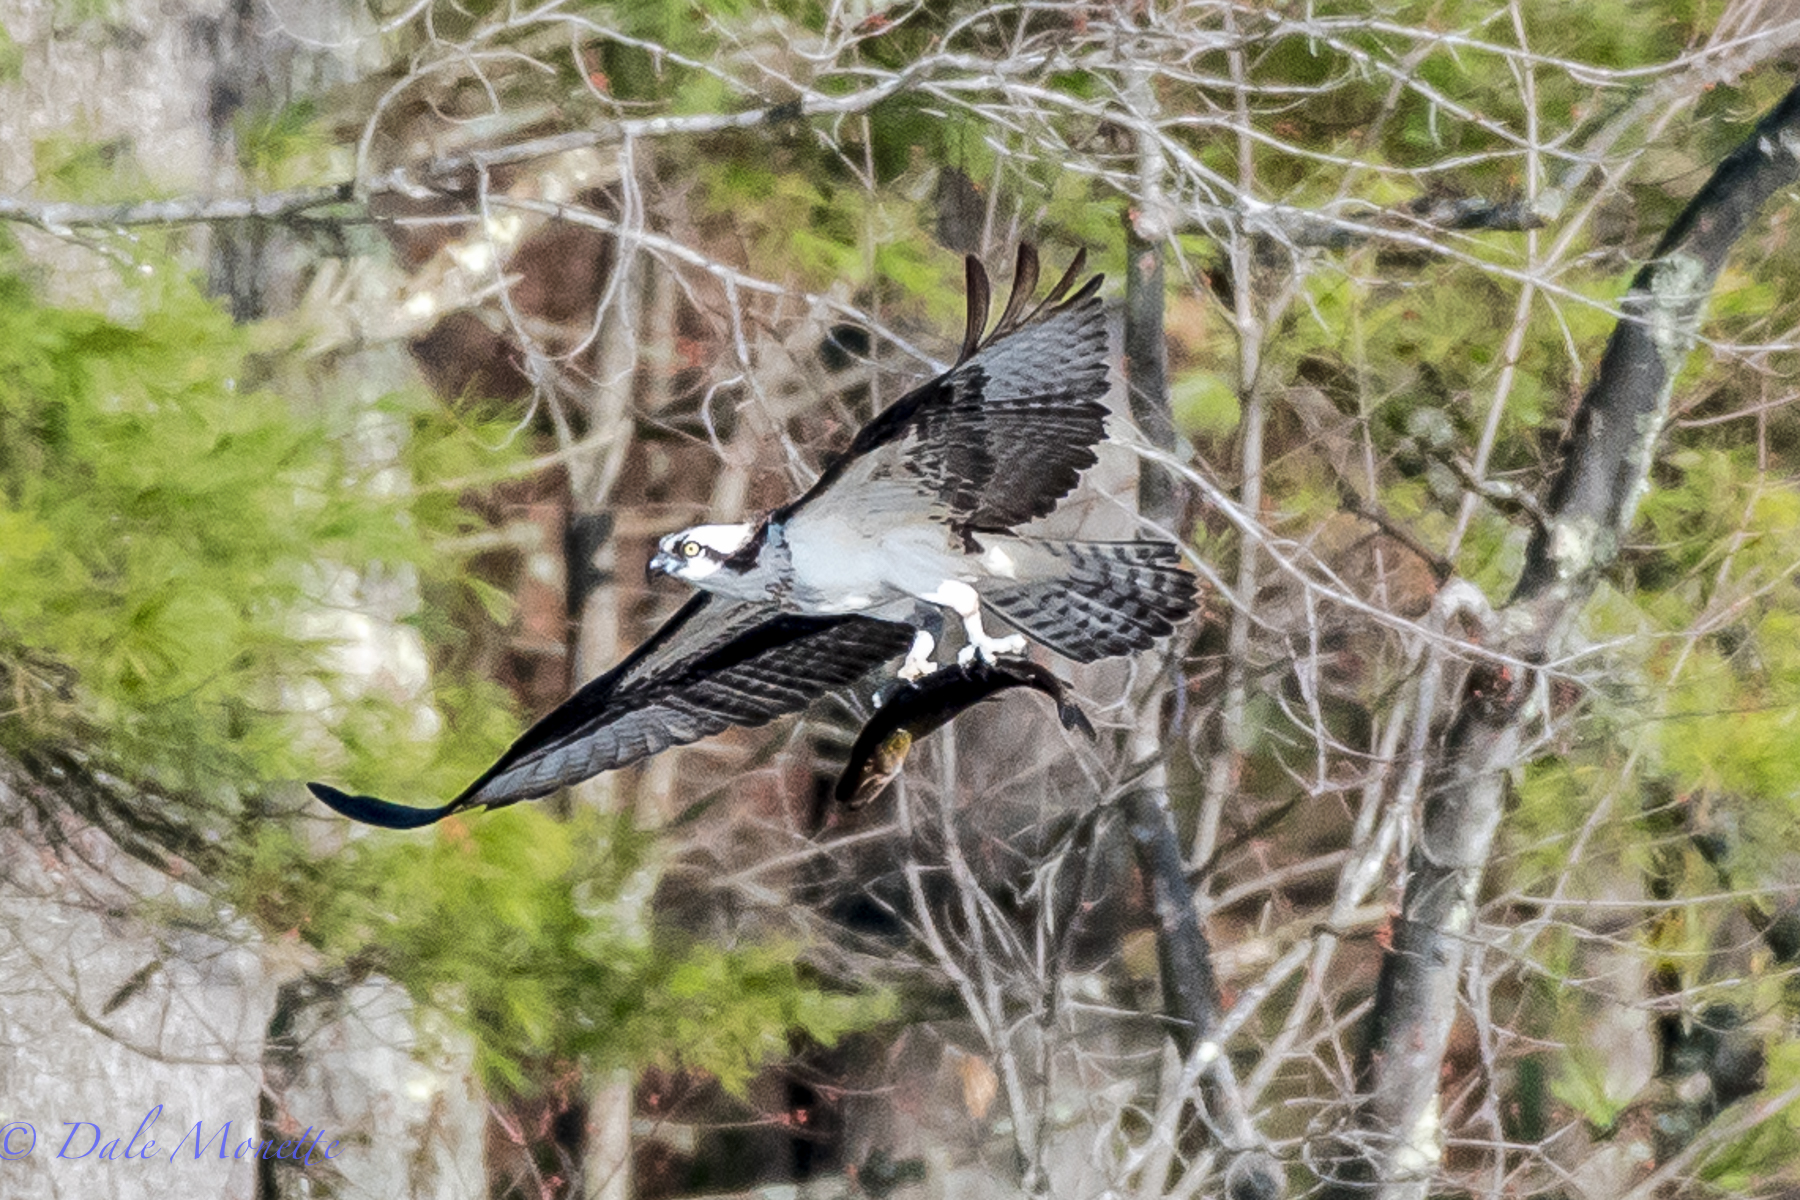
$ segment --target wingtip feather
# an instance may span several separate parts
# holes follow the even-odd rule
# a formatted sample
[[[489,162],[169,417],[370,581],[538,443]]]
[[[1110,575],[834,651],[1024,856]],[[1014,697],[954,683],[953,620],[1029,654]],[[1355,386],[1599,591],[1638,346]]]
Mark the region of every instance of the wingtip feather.
[[[1068,297],[1069,291],[1086,266],[1087,254],[1085,248],[1079,248],[1061,277],[1025,319],[1026,324],[1042,316],[1051,315],[1075,304],[1096,290],[1104,276],[1097,275],[1090,279],[1074,297]]]
[[[956,361],[958,365],[968,360],[979,348],[987,321],[991,299],[991,290],[986,271],[977,257],[968,254],[965,259],[966,299],[966,324],[964,341]]]
[[[970,308],[971,320],[957,364],[961,364],[976,352],[1037,321],[1069,310],[1096,296],[1104,280],[1104,274],[1096,273],[1071,292],[1087,265],[1087,251],[1080,247],[1057,283],[1035,304],[1030,303],[1036,290],[1040,272],[1040,260],[1035,245],[1025,242],[1020,245],[1007,302],[998,321],[986,335],[982,336],[973,320],[974,306]],[[966,261],[972,294],[977,271],[982,286],[981,324],[985,325],[992,288],[984,270],[972,255]]]
[[[1023,241],[1019,247],[1008,300],[990,341],[1006,335],[1019,327],[1027,305],[1036,290],[1040,265],[1035,245]]]
[[[413,829],[436,823],[452,811],[455,803],[434,808],[417,808],[395,804],[372,796],[350,794],[321,783],[309,782],[306,787],[318,800],[341,815],[365,824],[388,829]]]

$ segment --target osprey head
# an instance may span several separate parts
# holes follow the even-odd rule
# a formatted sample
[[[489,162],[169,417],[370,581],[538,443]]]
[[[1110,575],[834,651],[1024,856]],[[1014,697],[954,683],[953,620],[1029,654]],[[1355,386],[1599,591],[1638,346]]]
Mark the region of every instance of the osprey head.
[[[694,584],[699,584],[717,571],[730,556],[748,543],[756,528],[750,524],[705,524],[660,538],[658,552],[647,562],[646,579],[660,573]]]

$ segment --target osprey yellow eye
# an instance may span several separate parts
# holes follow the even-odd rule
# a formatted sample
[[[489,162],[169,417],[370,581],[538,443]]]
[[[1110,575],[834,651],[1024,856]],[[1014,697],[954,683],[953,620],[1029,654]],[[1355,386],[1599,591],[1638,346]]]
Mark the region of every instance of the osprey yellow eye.
[[[679,549],[683,557],[688,558],[693,558],[699,555],[701,551],[701,546],[697,541],[691,540],[687,540],[681,544]]]

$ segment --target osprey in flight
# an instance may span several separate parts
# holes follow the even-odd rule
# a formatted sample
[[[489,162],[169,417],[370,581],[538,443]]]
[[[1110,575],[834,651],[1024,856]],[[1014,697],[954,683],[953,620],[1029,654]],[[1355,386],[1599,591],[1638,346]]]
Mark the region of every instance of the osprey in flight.
[[[315,796],[345,815],[385,827],[417,827],[467,807],[496,807],[545,796],[563,786],[735,726],[754,726],[795,711],[904,653],[900,674],[909,680],[930,671],[943,611],[957,617],[966,636],[959,663],[1024,652],[1027,638],[1080,663],[1146,649],[1194,610],[1194,587],[1174,545],[1156,540],[1109,542],[1052,540],[1019,533],[1019,527],[1049,514],[1097,459],[1093,447],[1105,437],[1108,343],[1097,275],[1075,288],[1086,258],[1082,253],[1042,301],[1027,311],[1039,274],[1035,250],[1021,246],[1008,303],[993,330],[985,335],[991,294],[986,273],[972,256],[967,261],[967,325],[957,363],[871,420],[805,494],[753,523],[700,525],[662,539],[647,571],[672,576],[700,590],[646,642],[532,727],[462,794],[440,808],[410,808],[312,783]],[[1018,632],[995,638],[983,624],[983,604]]]

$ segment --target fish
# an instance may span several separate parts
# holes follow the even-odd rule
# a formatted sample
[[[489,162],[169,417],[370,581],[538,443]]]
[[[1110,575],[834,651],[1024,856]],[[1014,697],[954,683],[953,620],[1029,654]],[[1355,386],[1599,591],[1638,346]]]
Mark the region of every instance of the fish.
[[[916,681],[903,682],[886,698],[857,736],[832,795],[849,809],[861,808],[880,795],[901,770],[913,745],[979,702],[989,699],[1008,689],[1023,687],[1043,693],[1056,704],[1059,719],[1065,730],[1081,732],[1091,740],[1098,736],[1085,713],[1069,698],[1066,687],[1047,668],[1027,660],[1010,660],[994,663],[979,661],[942,667]]]

